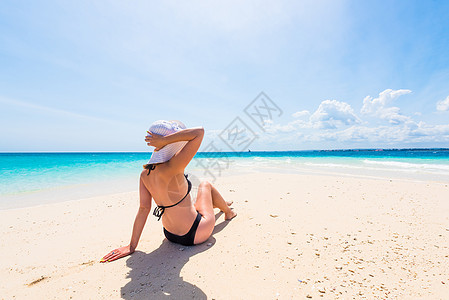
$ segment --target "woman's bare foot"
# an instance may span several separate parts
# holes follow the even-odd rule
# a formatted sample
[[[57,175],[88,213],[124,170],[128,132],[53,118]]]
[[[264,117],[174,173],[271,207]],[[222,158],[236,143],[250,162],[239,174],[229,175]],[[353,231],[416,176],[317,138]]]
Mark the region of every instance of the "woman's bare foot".
[[[231,200],[227,201],[225,201],[226,204],[229,208],[233,203],[233,201]],[[213,208],[220,208],[218,207],[214,205],[213,204]],[[221,210],[222,211],[224,212],[225,211]]]
[[[230,220],[237,216],[237,214],[231,207],[228,212],[225,213],[225,220]]]

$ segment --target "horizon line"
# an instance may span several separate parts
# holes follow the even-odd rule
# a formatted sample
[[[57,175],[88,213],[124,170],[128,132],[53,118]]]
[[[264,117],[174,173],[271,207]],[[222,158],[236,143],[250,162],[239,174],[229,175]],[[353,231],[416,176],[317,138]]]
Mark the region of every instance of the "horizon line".
[[[409,150],[449,150],[449,148],[439,147],[434,148],[432,147],[421,148],[417,147],[411,148],[346,148],[324,149],[295,150],[252,150],[248,149],[247,151],[199,151],[196,153],[242,153],[265,152],[295,152],[318,151],[383,151],[402,150],[400,151]],[[115,153],[152,153],[154,152],[140,151],[0,151],[0,154],[47,154],[54,153],[52,154],[77,153]]]

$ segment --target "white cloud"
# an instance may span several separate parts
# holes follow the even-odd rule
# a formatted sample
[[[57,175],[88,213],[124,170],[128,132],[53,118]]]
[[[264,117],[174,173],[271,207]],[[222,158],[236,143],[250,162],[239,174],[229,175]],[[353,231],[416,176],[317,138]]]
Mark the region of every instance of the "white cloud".
[[[419,122],[416,127],[411,133],[411,137],[416,138],[427,141],[427,140],[438,141],[448,141],[449,139],[449,124],[439,125],[430,125],[423,122]]]
[[[364,125],[356,125],[340,130],[322,130],[315,132],[310,132],[304,135],[301,140],[311,142],[326,142],[333,141],[350,146],[355,144],[362,143],[366,145],[395,145],[399,143],[441,142],[449,141],[449,125],[431,125],[421,122],[417,124],[415,123],[404,124],[393,126],[384,125],[372,127]]]
[[[335,147],[398,147],[398,145],[414,145],[424,143],[428,145],[449,142],[449,124],[437,125],[414,121],[410,116],[402,115],[398,107],[388,107],[389,103],[401,95],[408,94],[410,90],[385,90],[376,98],[366,97],[362,108],[363,116],[373,116],[389,122],[378,123],[376,118],[361,118],[356,115],[349,104],[335,100],[324,100],[312,114],[306,110],[298,111],[290,115],[295,119],[285,124],[280,124],[276,122],[271,122],[266,124],[264,133],[260,135],[260,143],[270,143],[274,140],[278,143],[300,148],[305,144],[338,145]],[[421,115],[415,113],[415,118]]]
[[[449,96],[447,97],[445,98],[447,99],[442,100],[437,103],[437,110],[440,111],[449,111]]]
[[[349,104],[335,100],[324,100],[313,114],[305,110],[297,112],[291,115],[296,119],[284,125],[275,123],[271,123],[266,129],[266,133],[271,139],[275,136],[287,143],[308,142],[313,143],[334,142],[338,144],[351,146],[360,144],[384,146],[402,144],[449,142],[449,124],[435,125],[414,121],[410,116],[402,115],[399,107],[389,106],[389,104],[400,96],[411,93],[410,90],[396,90],[387,89],[379,94],[379,97],[375,98],[368,96],[363,101],[362,114],[366,116],[373,116],[389,122],[379,125],[375,119],[360,119],[354,112]],[[449,97],[439,103],[441,110],[445,109],[449,110]],[[415,117],[421,116],[418,112]]]
[[[275,132],[271,131],[268,133],[275,133],[277,137],[283,136],[284,142],[288,143],[303,142],[310,142],[319,143],[333,141],[342,144],[346,144],[349,146],[361,143],[365,145],[378,145],[382,146],[391,145],[393,146],[399,143],[406,144],[420,143],[425,142],[431,143],[438,142],[449,142],[449,124],[445,125],[433,125],[422,122],[410,122],[393,126],[389,125],[371,126],[368,124],[356,124],[349,127],[335,130],[331,130],[322,128],[318,130],[316,128],[312,130],[304,130],[294,126],[293,122],[284,126],[277,124],[273,125],[272,129],[278,130]],[[287,137],[285,135],[286,131],[279,130],[289,128]]]
[[[296,112],[291,115],[297,119],[284,125],[271,122],[266,124],[264,128],[267,133],[275,134],[276,133],[286,133],[297,132],[300,130],[317,128],[318,129],[336,129],[341,127],[360,123],[360,119],[355,115],[353,110],[349,104],[335,100],[326,100],[321,103],[316,111],[311,115],[309,111],[305,110]]]
[[[387,126],[382,126],[373,127],[363,126],[354,126],[336,133],[338,141],[362,142],[379,143],[387,143],[385,144],[408,141],[412,141],[413,131],[413,126],[406,125],[394,126]]]
[[[374,116],[388,121],[389,123],[394,125],[401,124],[412,121],[410,117],[400,114],[400,108],[396,107],[388,107],[388,104],[392,102],[400,96],[411,93],[411,91],[403,89],[398,90],[387,89],[380,93],[378,98],[374,98],[370,96],[365,97],[361,111],[362,114]]]
[[[310,115],[310,112],[306,110],[302,110],[304,111],[299,111],[292,114],[293,117],[296,118],[302,118],[307,117],[307,119]]]
[[[284,125],[279,124],[275,123],[265,124],[264,128],[267,133],[275,134],[278,133],[288,133],[297,131],[301,129],[309,128],[311,127],[310,122],[299,119],[300,120],[295,120]]]
[[[353,110],[349,104],[335,100],[325,100],[320,104],[318,108],[310,117],[310,121],[314,127],[318,128],[333,129],[346,125],[350,125],[355,124],[360,122],[359,118],[355,115]]]
[[[363,101],[362,113],[368,114],[371,113],[375,113],[379,110],[383,108],[388,104],[397,98],[402,95],[412,93],[410,92],[412,91],[403,89],[399,90],[397,90],[387,89],[380,93],[379,92],[379,97],[374,99],[370,96],[367,96]]]

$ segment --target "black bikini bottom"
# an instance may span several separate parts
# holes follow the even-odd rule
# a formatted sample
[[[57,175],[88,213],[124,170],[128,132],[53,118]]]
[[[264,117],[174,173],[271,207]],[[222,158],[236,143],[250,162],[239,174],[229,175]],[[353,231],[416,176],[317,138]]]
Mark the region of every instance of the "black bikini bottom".
[[[202,216],[198,211],[197,215],[195,220],[192,226],[189,231],[189,232],[182,236],[176,235],[171,233],[164,228],[164,232],[165,236],[169,241],[187,246],[191,246],[194,245],[194,240],[196,232]]]

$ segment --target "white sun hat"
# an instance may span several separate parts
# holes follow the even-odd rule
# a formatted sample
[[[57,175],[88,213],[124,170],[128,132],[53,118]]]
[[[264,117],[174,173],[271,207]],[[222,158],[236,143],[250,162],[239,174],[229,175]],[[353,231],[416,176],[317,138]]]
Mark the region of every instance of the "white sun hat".
[[[169,160],[179,151],[187,144],[187,141],[182,141],[169,144],[165,146],[158,151],[153,151],[152,155],[148,163],[149,164],[154,164],[161,163],[165,162]],[[160,135],[165,136],[175,133],[182,130],[186,128],[186,127],[183,123],[178,121],[174,121],[158,120],[153,123],[150,127],[148,131],[152,133]]]

